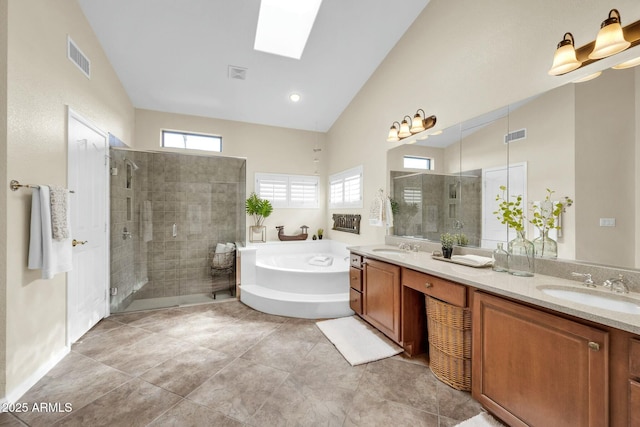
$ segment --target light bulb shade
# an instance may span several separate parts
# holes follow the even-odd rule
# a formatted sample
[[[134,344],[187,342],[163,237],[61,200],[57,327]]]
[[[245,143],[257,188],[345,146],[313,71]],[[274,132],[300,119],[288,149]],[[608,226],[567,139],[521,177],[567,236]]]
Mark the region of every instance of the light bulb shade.
[[[581,83],[589,81],[594,79],[598,77],[602,74],[602,71],[598,71],[596,72],[581,78],[573,81],[573,83]]]
[[[406,116],[405,117],[401,123],[400,128],[398,135],[401,138],[405,138],[411,136],[411,130],[410,132],[409,122],[411,119],[410,117]],[[409,121],[405,119],[408,117]]]
[[[577,60],[573,39],[572,33],[566,33],[562,41],[558,45],[557,49],[554,55],[553,63],[551,68],[548,72],[549,75],[555,76],[567,73],[580,67],[582,63]]]
[[[421,132],[425,130],[424,117],[424,111],[421,109],[419,109],[414,116],[410,130],[412,134]],[[422,110],[422,116],[420,113]]]
[[[609,18],[603,22],[597,36],[594,49],[589,55],[589,59],[601,59],[623,51],[629,47],[631,43],[624,38],[619,14],[616,9],[612,9],[609,14]]]
[[[396,142],[400,140],[399,136],[398,135],[398,130],[400,126],[398,122],[394,122],[390,128],[387,140],[389,142]],[[398,125],[397,127],[395,126]]]
[[[621,63],[612,67],[614,69],[625,69],[634,67],[640,65],[640,57],[638,57]]]

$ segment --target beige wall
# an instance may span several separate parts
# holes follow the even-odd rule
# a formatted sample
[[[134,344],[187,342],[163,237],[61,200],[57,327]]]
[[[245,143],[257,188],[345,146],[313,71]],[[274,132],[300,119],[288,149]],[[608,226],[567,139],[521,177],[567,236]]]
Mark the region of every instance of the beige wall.
[[[124,140],[132,141],[135,111],[75,0],[8,0],[8,121],[6,178],[18,180],[23,183],[44,183],[65,185],[67,178],[67,105],[103,130],[111,132]],[[40,280],[40,271],[26,270],[27,261],[31,191],[24,189],[16,192],[1,193],[7,205],[5,225],[9,224],[2,251],[6,250],[6,319],[6,395],[14,393],[31,380],[31,376],[65,351],[66,274],[59,274],[50,280]],[[67,58],[66,47],[68,33],[91,60],[92,76],[90,81]],[[7,189],[4,182],[0,191]]]
[[[298,234],[302,225],[310,226],[309,232],[314,234],[318,228],[330,229],[330,224],[325,220],[326,162],[325,134],[320,133],[223,120],[137,109],[134,149],[160,151],[161,130],[166,129],[197,132],[223,136],[223,155],[247,158],[247,194],[254,191],[255,173],[282,173],[304,175],[313,175],[316,169],[313,149],[316,144],[322,151],[317,154],[321,162],[317,165],[320,178],[320,204],[318,209],[298,209],[282,208],[274,209],[273,213],[265,222],[268,240],[277,240],[276,226],[285,225],[285,234]],[[247,216],[247,226],[253,225],[251,218]]]
[[[635,261],[635,243],[632,238],[635,234],[636,211],[634,198],[637,184],[635,177],[636,122],[634,76],[633,70],[606,72],[597,79],[576,87],[576,221],[578,229],[576,259],[597,262],[615,266],[633,266]],[[616,218],[616,227],[599,227],[599,218]]]
[[[508,0],[461,0],[454,2],[443,0],[431,0],[423,12],[378,68],[328,133],[328,174],[363,163],[365,180],[364,193],[364,209],[350,211],[365,216],[378,188],[387,186],[388,179],[384,174],[387,150],[397,145],[385,141],[391,122],[420,108],[438,117],[437,128],[443,128],[556,87],[589,72],[588,68],[563,77],[552,77],[547,75],[556,45],[566,31],[572,31],[579,46],[595,37],[600,23],[611,8],[618,8],[624,15],[625,23],[640,19],[636,0],[584,0],[579,3],[544,0],[533,2],[519,2]],[[360,236],[334,232],[328,236],[354,245],[382,241],[385,230],[371,227],[364,221]],[[327,218],[334,212],[328,211]]]

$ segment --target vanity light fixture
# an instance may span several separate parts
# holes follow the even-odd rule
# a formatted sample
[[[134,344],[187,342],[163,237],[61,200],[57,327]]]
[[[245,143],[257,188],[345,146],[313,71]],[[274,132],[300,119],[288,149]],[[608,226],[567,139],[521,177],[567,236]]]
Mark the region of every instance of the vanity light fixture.
[[[602,74],[602,71],[598,71],[596,72],[591,74],[573,81],[573,83],[581,83],[589,81],[594,79],[598,77]]]
[[[432,115],[427,117],[423,109],[418,109],[412,120],[411,116],[405,115],[401,123],[394,121],[391,125],[387,139],[388,142],[396,142],[411,136],[425,131],[435,126],[436,122],[436,116]],[[428,135],[421,138],[425,140]]]
[[[624,36],[621,24],[620,15],[617,9],[612,9],[609,13],[608,18],[602,22],[601,27],[598,33],[593,51],[588,55],[589,59],[601,59],[623,51],[629,47],[632,44],[624,38]]]
[[[548,72],[549,75],[557,76],[574,70],[580,67],[582,64],[578,59],[577,61],[573,35],[568,31],[557,45],[557,49],[554,55],[553,63],[551,68]]]
[[[558,45],[554,55],[553,64],[547,74],[557,76],[567,73],[626,50],[631,47],[640,44],[640,19],[622,28],[620,14],[617,9],[611,9],[607,19],[603,21],[596,39],[576,49],[572,33],[565,33],[563,39]]]
[[[396,121],[395,121],[390,128],[387,140],[389,142],[396,142],[400,140],[398,134],[400,127],[400,123]]]
[[[404,138],[408,137],[412,135],[409,124],[412,120],[410,116],[404,116],[403,121],[402,121],[400,126],[400,130],[398,134],[399,138]]]
[[[610,68],[617,69],[625,69],[634,67],[638,65],[640,65],[640,57],[638,57],[621,63]]]

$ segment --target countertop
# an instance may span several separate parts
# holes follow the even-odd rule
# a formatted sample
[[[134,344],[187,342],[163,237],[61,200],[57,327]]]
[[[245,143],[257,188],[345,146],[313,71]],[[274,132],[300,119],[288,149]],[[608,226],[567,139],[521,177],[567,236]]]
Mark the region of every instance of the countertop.
[[[537,274],[532,277],[519,277],[503,272],[496,272],[490,268],[475,268],[432,259],[430,252],[405,252],[397,254],[380,253],[373,250],[378,249],[399,249],[395,246],[380,244],[382,245],[354,246],[348,248],[351,252],[436,276],[510,298],[587,320],[616,328],[640,335],[640,314],[630,314],[609,310],[604,307],[593,307],[553,297],[542,292],[538,287],[545,286],[559,286],[581,290],[589,289],[589,293],[610,295],[611,291],[600,286],[596,288],[587,288],[579,281]],[[640,304],[640,294],[633,292],[627,294],[616,294]]]

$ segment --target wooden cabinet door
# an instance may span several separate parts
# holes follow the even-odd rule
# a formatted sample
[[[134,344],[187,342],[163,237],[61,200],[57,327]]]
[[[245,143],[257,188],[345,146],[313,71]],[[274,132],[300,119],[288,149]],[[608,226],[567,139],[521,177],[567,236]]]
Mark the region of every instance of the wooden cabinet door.
[[[364,266],[363,307],[363,317],[375,327],[397,343],[400,343],[400,267],[371,259],[365,259]]]
[[[475,293],[473,307],[473,319],[472,394],[484,406],[512,426],[528,426],[599,427],[608,425],[608,366],[609,338],[608,333],[591,327],[496,297],[481,293]]]
[[[640,383],[629,379],[629,427],[640,427]]]

